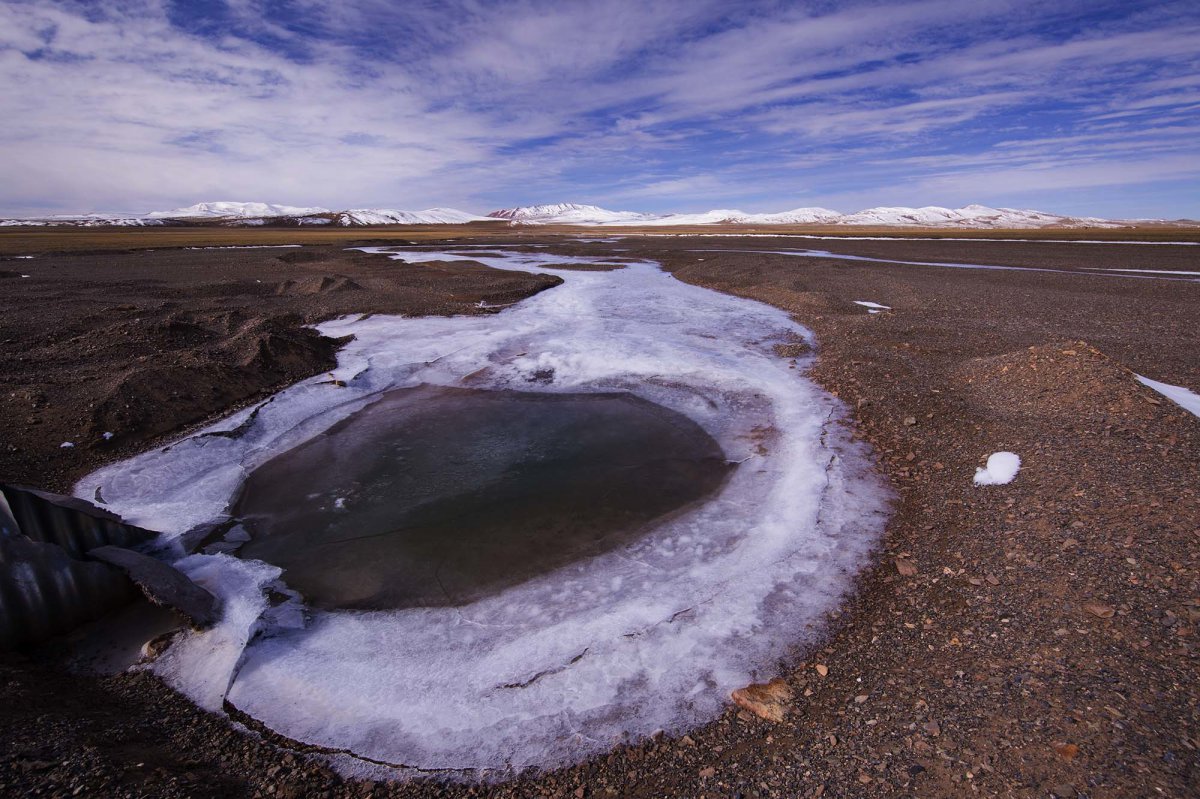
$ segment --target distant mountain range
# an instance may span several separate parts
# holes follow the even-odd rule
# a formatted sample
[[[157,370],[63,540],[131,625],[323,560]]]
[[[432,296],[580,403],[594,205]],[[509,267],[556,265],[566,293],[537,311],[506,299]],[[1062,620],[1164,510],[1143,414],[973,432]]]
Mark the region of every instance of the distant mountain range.
[[[492,218],[448,208],[433,208],[420,211],[410,211],[391,209],[356,209],[337,211],[319,207],[298,207],[257,202],[216,201],[198,203],[191,206],[165,211],[155,211],[144,215],[92,214],[74,216],[64,215],[26,219],[0,219],[0,226],[32,225],[105,226],[147,226],[205,224],[217,224],[231,226],[296,226],[325,225],[348,226],[455,224],[474,222],[498,222]]]
[[[1191,220],[1113,220],[1090,217],[1074,217],[1038,211],[971,205],[956,209],[933,206],[919,207],[878,207],[847,214],[820,207],[805,207],[777,213],[752,213],[723,209],[699,213],[659,214],[608,210],[597,206],[569,203],[518,207],[498,210],[482,216],[449,208],[432,208],[419,211],[388,209],[355,209],[338,211],[317,207],[297,207],[256,202],[218,201],[140,215],[95,214],[0,220],[0,226],[29,225],[123,226],[216,224],[238,226],[294,226],[325,225],[348,226],[459,224],[485,222],[518,225],[649,226],[738,225],[756,226],[789,225],[953,228],[958,229],[1011,229],[1117,227],[1148,223],[1196,225]]]
[[[750,214],[735,210],[715,210],[703,213],[654,215],[608,210],[591,205],[557,204],[504,209],[490,213],[489,217],[507,220],[513,224],[541,225],[552,224],[664,226],[703,225],[846,225],[900,227],[938,227],[988,229],[1060,227],[1117,227],[1131,223],[1090,217],[1073,217],[1037,211],[970,205],[957,209],[930,206],[918,208],[902,207],[878,207],[847,214],[821,207],[805,207],[777,213]]]

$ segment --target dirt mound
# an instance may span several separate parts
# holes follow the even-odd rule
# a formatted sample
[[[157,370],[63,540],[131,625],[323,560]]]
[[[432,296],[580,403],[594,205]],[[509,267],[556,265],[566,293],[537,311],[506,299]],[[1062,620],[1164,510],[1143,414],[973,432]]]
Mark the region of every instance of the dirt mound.
[[[157,437],[171,434],[333,366],[337,342],[323,341],[308,325],[350,314],[485,314],[562,282],[558,277],[491,270],[477,264],[447,264],[444,270],[407,266],[380,256],[348,251],[339,245],[289,250],[257,249],[162,249],[45,256],[23,263],[0,262],[3,272],[29,271],[35,279],[3,281],[0,297],[8,301],[0,318],[0,478],[66,491],[77,478],[106,460],[131,455]]]
[[[327,362],[331,365],[335,362],[334,353],[346,339],[334,339],[322,338],[312,330],[298,327],[302,323],[296,318],[291,326],[276,319],[265,325],[257,325],[249,331],[234,337],[226,346],[226,350],[235,356],[240,367],[257,375],[276,375],[280,380],[307,375],[320,368],[322,363]]]
[[[161,434],[176,428],[181,420],[202,419],[259,393],[263,386],[294,381],[336,364],[335,353],[341,342],[324,338],[311,329],[299,327],[299,319],[289,314],[253,323],[211,348],[177,357],[172,364],[137,363],[119,373],[95,403],[89,428],[93,439],[111,431],[117,440],[135,430],[138,437]],[[164,338],[184,333],[208,340],[219,337],[213,332],[195,323],[176,321],[154,326]]]
[[[307,277],[297,280],[288,280],[280,284],[275,291],[275,295],[314,295],[363,290],[362,286],[346,276],[339,275],[329,276],[320,276]]]
[[[984,404],[1011,419],[1034,418],[1055,418],[1066,424],[1148,421],[1157,414],[1163,399],[1139,384],[1130,370],[1083,341],[1049,343],[997,356],[972,359],[963,364],[960,374],[971,400]]]
[[[294,249],[278,256],[278,260],[287,264],[302,264],[328,260],[328,255],[318,250],[302,248],[300,249]]]
[[[196,346],[214,340],[219,334],[209,326],[200,324],[189,315],[183,314],[176,314],[162,320],[153,321],[143,326],[145,334],[165,344],[178,347],[189,346]]]

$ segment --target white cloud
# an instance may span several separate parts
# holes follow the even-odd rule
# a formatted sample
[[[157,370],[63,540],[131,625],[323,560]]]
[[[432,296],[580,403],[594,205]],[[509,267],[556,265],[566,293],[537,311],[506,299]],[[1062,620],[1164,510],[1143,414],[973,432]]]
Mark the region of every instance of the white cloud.
[[[1133,182],[1160,179],[1164,171],[1120,168],[1134,154],[1172,165],[1197,154],[1196,140],[1183,134],[1194,116],[1199,28],[1179,2],[1062,36],[1043,32],[1037,19],[1086,18],[1090,4],[1072,0],[1055,13],[1021,1],[853,3],[836,8],[700,1],[557,3],[529,0],[505,4],[293,1],[283,17],[262,0],[230,0],[220,35],[187,33],[167,0],[84,6],[56,0],[0,0],[0,208],[6,212],[103,209],[142,210],[222,197],[329,206],[457,204],[484,211],[490,198],[553,191],[552,201],[586,195],[725,206],[741,199],[782,206],[871,192],[903,177],[914,190],[956,193],[959,169],[977,175],[976,200],[1008,191],[1022,178],[1051,191],[1040,162],[1057,160],[1063,178]]]

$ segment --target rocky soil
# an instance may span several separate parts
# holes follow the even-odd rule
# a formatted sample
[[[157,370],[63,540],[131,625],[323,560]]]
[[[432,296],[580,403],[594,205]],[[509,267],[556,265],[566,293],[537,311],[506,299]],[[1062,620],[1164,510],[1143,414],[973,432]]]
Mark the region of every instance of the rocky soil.
[[[0,287],[0,481],[35,483],[41,488],[67,492],[73,480],[95,467],[97,461],[131,455],[153,442],[334,366],[339,345],[305,326],[348,313],[447,314],[494,313],[489,307],[510,303],[562,282],[553,276],[503,272],[460,262],[407,266],[376,255],[323,246],[301,248],[187,249],[48,254],[27,260],[0,260],[0,268],[30,277],[4,280]]]
[[[780,681],[742,694],[720,719],[679,739],[656,738],[551,774],[531,774],[500,785],[344,782],[304,749],[268,735],[260,738],[202,712],[145,674],[107,678],[67,676],[38,653],[0,663],[4,733],[0,736],[0,793],[43,796],[514,796],[625,797],[979,796],[1065,797],[1196,796],[1200,784],[1200,681],[1195,636],[1200,625],[1200,420],[1134,381],[1133,371],[1165,382],[1200,387],[1200,284],[1038,272],[988,272],[734,252],[776,249],[796,241],[628,239],[615,244],[579,244],[559,248],[660,259],[680,279],[770,302],[795,314],[817,333],[820,355],[813,377],[845,401],[847,420],[873,447],[898,497],[877,564],[860,577],[856,597],[831,616],[826,637],[816,649],[800,651],[780,669]],[[107,299],[102,285],[75,306],[41,325],[6,293],[3,437],[18,452],[0,452],[0,473],[46,486],[66,481],[110,455],[99,443],[59,452],[58,436],[85,439],[88,402],[100,403],[112,386],[99,333],[108,324],[133,323],[109,316],[85,326]],[[1200,270],[1200,250],[1184,248],[986,242],[806,242],[801,245],[905,260],[974,261],[1074,270],[1081,266]],[[255,279],[279,285],[296,278],[298,265],[278,261],[278,252],[224,274],[216,299],[204,292],[206,259],[180,254],[182,272],[192,275],[189,289],[147,285],[138,307],[149,314],[216,314],[226,304],[246,308],[247,324],[259,324],[280,303],[275,289],[257,294]],[[129,265],[136,260],[108,261],[107,272],[83,256],[61,275],[107,275],[121,287],[115,306],[140,298],[135,280],[168,279],[153,267],[142,274]],[[974,487],[971,475],[992,451],[1016,451],[1024,462],[1015,482],[1005,486]],[[525,277],[452,274],[465,288],[483,281],[495,294],[536,290]],[[42,380],[44,407],[22,407],[8,394],[21,385],[6,367],[15,363],[26,381]],[[48,276],[36,296],[72,307],[74,285]],[[316,270],[362,284],[375,279],[370,261]],[[391,301],[435,295],[431,274],[397,289]],[[333,313],[352,290],[305,295],[329,304],[303,313]],[[144,445],[157,434],[126,426],[123,453]],[[187,361],[206,345],[181,344],[168,357]],[[879,302],[893,310],[869,315],[855,300]],[[42,425],[13,424],[12,413],[41,416]],[[461,304],[424,306],[465,309],[480,289]]]

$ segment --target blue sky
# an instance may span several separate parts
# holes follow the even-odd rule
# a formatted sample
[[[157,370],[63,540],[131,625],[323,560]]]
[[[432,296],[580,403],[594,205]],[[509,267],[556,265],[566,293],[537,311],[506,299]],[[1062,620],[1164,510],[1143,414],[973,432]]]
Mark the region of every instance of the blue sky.
[[[1194,0],[1159,2],[940,0],[897,2],[522,1],[346,0],[134,0],[80,3],[51,0],[0,0],[0,214],[158,210],[206,200],[249,200],[337,208],[450,206],[481,212],[511,205],[571,201],[642,211],[693,211],[732,207],[751,212],[819,205],[849,212],[874,205],[963,205],[971,202],[1113,217],[1200,217],[1200,19]]]

